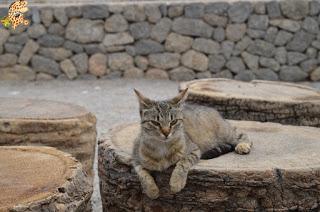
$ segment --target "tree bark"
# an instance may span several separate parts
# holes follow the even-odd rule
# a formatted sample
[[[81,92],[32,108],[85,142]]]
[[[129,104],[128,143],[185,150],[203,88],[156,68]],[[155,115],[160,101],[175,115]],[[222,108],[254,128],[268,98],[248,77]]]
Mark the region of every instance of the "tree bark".
[[[138,124],[120,126],[113,129],[99,141],[99,165],[100,187],[104,211],[207,211],[286,211],[290,210],[309,211],[320,211],[319,201],[320,191],[320,144],[319,140],[320,132],[318,128],[308,127],[286,126],[274,123],[263,123],[247,121],[229,121],[241,131],[247,133],[253,144],[252,152],[248,155],[239,155],[231,153],[209,160],[201,160],[189,173],[186,187],[180,193],[172,194],[169,188],[169,180],[172,169],[162,173],[153,172],[157,184],[160,189],[160,197],[155,200],[151,200],[142,192],[140,183],[131,165],[131,152],[134,138],[138,135],[139,128]]]
[[[58,148],[60,150],[70,153],[82,163],[85,170],[92,179],[93,173],[93,162],[95,150],[96,138],[96,120],[95,116],[82,107],[75,105],[53,101],[35,100],[26,99],[0,98],[0,146],[22,145],[47,146]]]
[[[86,211],[92,192],[92,188],[90,180],[82,169],[82,165],[70,155],[62,152],[50,147],[30,147],[13,146],[9,147],[0,147],[0,187],[1,191],[0,200],[0,211],[25,212],[48,211],[71,211],[78,212]]]
[[[188,102],[204,105],[215,108],[227,119],[256,121],[267,122],[273,122],[292,125],[320,127],[320,92],[306,86],[289,83],[280,82],[260,81],[244,82],[225,79],[204,79],[181,83],[180,90],[189,88]]]

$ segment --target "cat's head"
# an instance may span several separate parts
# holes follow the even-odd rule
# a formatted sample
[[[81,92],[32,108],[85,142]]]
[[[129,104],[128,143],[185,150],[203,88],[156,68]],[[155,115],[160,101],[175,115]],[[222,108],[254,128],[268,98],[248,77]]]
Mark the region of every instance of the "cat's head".
[[[152,137],[157,140],[165,142],[169,142],[178,138],[183,134],[183,120],[182,108],[187,96],[187,88],[181,92],[175,97],[171,99],[167,100],[159,101],[152,100],[146,97],[139,92],[135,88],[135,92],[138,98],[140,107],[141,127],[142,132],[147,135]]]

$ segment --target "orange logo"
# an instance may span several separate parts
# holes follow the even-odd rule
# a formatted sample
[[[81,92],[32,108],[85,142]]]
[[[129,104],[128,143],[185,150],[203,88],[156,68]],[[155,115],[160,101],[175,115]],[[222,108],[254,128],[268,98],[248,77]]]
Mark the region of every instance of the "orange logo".
[[[25,14],[28,10],[28,6],[27,8],[28,2],[25,0],[15,0],[9,7],[8,15],[0,19],[0,20],[2,24],[5,28],[10,28],[10,26],[14,29],[20,25],[29,25],[30,21],[24,18],[24,12]]]

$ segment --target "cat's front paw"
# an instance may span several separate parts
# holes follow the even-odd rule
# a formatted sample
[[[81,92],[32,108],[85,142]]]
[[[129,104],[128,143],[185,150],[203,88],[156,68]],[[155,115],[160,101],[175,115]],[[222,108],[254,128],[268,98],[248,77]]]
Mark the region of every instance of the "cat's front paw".
[[[170,180],[170,184],[169,182],[171,192],[176,193],[180,192],[185,186],[186,185],[187,177],[187,173],[184,173],[179,171],[175,169],[172,174]]]
[[[150,184],[145,186],[144,187],[143,189],[145,194],[151,199],[157,199],[159,196],[159,189],[156,184],[152,183],[154,184]]]
[[[237,154],[241,154],[241,155],[245,154],[249,154],[251,149],[252,144],[250,143],[240,143],[235,147],[235,151]]]

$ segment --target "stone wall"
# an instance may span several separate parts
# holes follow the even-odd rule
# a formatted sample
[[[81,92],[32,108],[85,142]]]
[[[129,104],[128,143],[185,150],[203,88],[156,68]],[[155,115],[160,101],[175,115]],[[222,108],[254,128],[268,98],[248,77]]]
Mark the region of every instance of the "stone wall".
[[[29,27],[21,27],[15,31],[0,28],[0,79],[36,80],[47,79],[64,79],[129,78],[149,78],[179,80],[190,80],[198,78],[221,77],[243,80],[257,79],[291,81],[320,80],[319,56],[320,44],[319,24],[320,2],[303,0],[284,0],[280,1],[205,1],[200,3],[184,2],[159,3],[153,2],[136,4],[115,2],[98,5],[76,5],[32,6],[28,16],[32,23]],[[0,16],[5,15],[6,9],[1,8]]]

